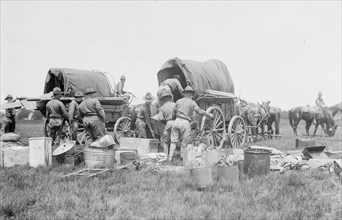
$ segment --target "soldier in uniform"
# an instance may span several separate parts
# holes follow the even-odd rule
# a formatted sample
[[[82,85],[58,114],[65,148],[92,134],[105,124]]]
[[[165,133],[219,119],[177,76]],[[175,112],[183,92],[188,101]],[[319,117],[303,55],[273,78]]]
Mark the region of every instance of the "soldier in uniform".
[[[316,107],[320,108],[321,109],[329,114],[330,114],[330,113],[322,97],[322,92],[320,92],[319,91],[318,96],[315,101],[316,105]],[[316,121],[316,114],[318,112],[317,108],[315,111],[316,113],[314,115],[313,125],[314,124],[318,123]]]
[[[172,93],[178,91],[181,97],[184,97],[183,91],[183,87],[182,87],[180,82],[180,78],[178,75],[174,75],[173,77],[162,82],[157,92],[157,96],[159,101],[164,93],[170,93],[173,99]],[[160,103],[161,105],[164,103]]]
[[[147,93],[143,99],[145,101],[144,105],[140,108],[138,113],[137,114],[137,118],[135,124],[137,130],[140,137],[143,138],[149,138],[153,137],[154,139],[154,136],[151,125],[151,121],[150,117],[152,116],[151,111],[151,104],[153,100],[151,93]]]
[[[80,120],[79,111],[79,105],[82,101],[83,97],[83,93],[81,91],[77,91],[75,94],[75,98],[69,105],[69,112],[68,110],[70,124],[71,134],[72,140],[76,140],[77,142],[77,136],[78,124]]]
[[[165,125],[161,140],[161,143],[163,147],[164,151],[168,158],[169,152],[169,147],[171,136],[171,131],[174,120],[173,117],[173,111],[175,107],[176,104],[172,101],[172,96],[167,94],[165,94],[165,95],[161,97],[161,99],[165,104],[161,107],[159,109],[158,119]]]
[[[173,114],[175,114],[176,118],[173,124],[171,131],[171,141],[169,157],[168,161],[172,161],[172,159],[176,145],[180,140],[181,144],[181,151],[191,138],[191,127],[190,122],[191,124],[194,110],[198,114],[211,118],[215,117],[212,114],[208,113],[200,108],[195,101],[192,100],[193,96],[194,96],[195,92],[191,86],[187,86],[184,90],[184,98],[180,99],[176,102]]]
[[[126,79],[124,75],[123,74],[120,78],[120,82],[118,83],[117,84],[115,88],[116,94],[118,96],[122,96],[127,93],[122,89],[124,89],[124,85],[126,81]]]
[[[15,118],[15,113],[14,108],[13,108],[6,109],[5,114],[5,115],[7,119],[7,123],[4,129],[5,134],[6,133],[13,132],[15,131],[15,123],[16,125]],[[11,94],[8,94],[6,98],[4,99],[9,103],[11,103],[16,101]]]
[[[61,90],[58,86],[53,89],[53,99],[48,102],[46,106],[46,122],[48,123],[48,127],[47,127],[49,135],[52,139],[53,143],[58,145],[60,141],[59,132],[61,132],[62,126],[65,120],[68,124],[69,118],[66,109],[64,105],[60,100],[62,94]]]
[[[93,141],[100,138],[106,134],[105,127],[105,122],[106,118],[105,113],[100,103],[95,97],[95,95],[96,91],[92,88],[86,88],[85,97],[85,98],[79,106],[79,112],[80,116],[83,120],[83,125],[86,132],[88,136],[88,141],[92,142]]]

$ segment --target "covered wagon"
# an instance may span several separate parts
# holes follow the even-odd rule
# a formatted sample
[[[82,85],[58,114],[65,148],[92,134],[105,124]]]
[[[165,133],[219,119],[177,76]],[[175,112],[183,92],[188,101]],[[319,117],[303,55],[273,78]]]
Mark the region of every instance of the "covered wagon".
[[[198,126],[200,133],[200,135],[210,137],[213,145],[218,145],[221,141],[224,135],[228,135],[229,144],[234,147],[239,147],[244,144],[246,136],[246,126],[244,120],[237,113],[235,104],[236,100],[236,96],[234,94],[234,85],[230,74],[225,64],[219,60],[213,59],[203,62],[198,62],[190,60],[185,60],[177,58],[173,58],[166,61],[157,74],[159,86],[165,79],[172,78],[173,75],[178,75],[181,80],[181,84],[184,89],[188,85],[193,87],[196,93],[195,100],[199,106],[214,115],[214,119],[198,116]],[[179,93],[174,91],[174,101],[177,101],[181,97]]]

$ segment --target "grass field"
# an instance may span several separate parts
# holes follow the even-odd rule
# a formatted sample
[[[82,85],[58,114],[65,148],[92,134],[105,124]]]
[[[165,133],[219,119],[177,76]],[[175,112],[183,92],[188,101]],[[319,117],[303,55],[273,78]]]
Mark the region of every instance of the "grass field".
[[[154,173],[147,168],[140,171],[113,171],[92,178],[82,177],[74,177],[62,178],[63,175],[79,169],[79,167],[61,166],[54,168],[41,168],[35,169],[27,167],[0,168],[0,218],[23,219],[165,219],[342,219],[342,186],[337,177],[325,170],[288,171],[282,174],[278,173],[271,173],[265,177],[249,179],[244,176],[240,182],[234,184],[224,183],[217,180],[217,176],[214,171],[214,185],[210,189],[198,192],[188,173],[184,174],[170,173]],[[294,149],[295,137],[287,121],[283,120],[280,125],[282,138],[262,141],[252,144],[272,147],[282,150]],[[22,137],[22,142],[27,144],[27,137],[43,136],[42,123],[32,124],[24,123],[18,123],[17,130]],[[325,144],[329,150],[342,150],[342,134],[340,126],[333,138],[316,137],[316,144]],[[304,134],[304,126],[302,122],[298,128],[299,134]],[[337,122],[341,126],[342,122],[339,118]],[[323,135],[320,130],[317,135]]]

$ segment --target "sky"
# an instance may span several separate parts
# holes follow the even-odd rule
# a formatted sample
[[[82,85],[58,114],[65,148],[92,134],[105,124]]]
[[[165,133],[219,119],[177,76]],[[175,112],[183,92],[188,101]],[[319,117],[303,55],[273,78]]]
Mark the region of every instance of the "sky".
[[[341,1],[116,1],[5,1],[1,0],[1,104],[8,93],[17,96],[39,97],[43,92],[45,76],[50,68],[55,67],[90,70],[94,69],[109,72],[118,83],[121,75],[126,75],[125,90],[131,92],[141,99],[148,91],[156,95],[158,87],[157,72],[168,59],[176,57],[202,62],[211,59],[218,59],[225,63],[232,77],[236,95],[251,102],[271,101],[271,105],[286,110],[302,105],[313,105],[319,91],[323,92],[323,98],[328,106],[341,102],[341,61]]]

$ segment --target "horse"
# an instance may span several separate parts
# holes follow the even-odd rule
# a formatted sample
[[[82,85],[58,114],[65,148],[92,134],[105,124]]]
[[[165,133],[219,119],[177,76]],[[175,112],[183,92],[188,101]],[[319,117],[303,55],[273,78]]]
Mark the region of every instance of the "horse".
[[[301,106],[293,108],[289,112],[289,121],[290,125],[293,129],[294,134],[297,136],[297,127],[300,121],[300,120],[304,120],[306,122],[306,126],[305,127],[307,136],[309,136],[309,129],[315,117],[316,121],[315,129],[313,135],[314,137],[320,124],[322,128],[325,133],[328,137],[334,136],[337,126],[335,122],[331,113],[331,112],[324,110],[323,109],[319,107],[314,107]]]
[[[329,107],[329,109],[333,117],[335,117],[335,116],[338,112],[342,112],[342,102],[341,102],[339,103],[338,103],[334,105]]]
[[[257,122],[258,127],[261,129],[260,133],[261,133],[263,138],[265,139],[264,132],[265,134],[265,126],[268,125],[268,122],[270,114],[269,115],[270,110],[269,105],[270,101],[266,102],[262,102],[264,103],[267,103],[268,107],[266,107],[266,105],[259,104],[259,103],[256,105],[258,109],[258,112],[260,116]]]
[[[275,134],[278,135],[280,134],[279,123],[280,125],[281,113],[281,109],[277,107],[270,106],[270,101],[266,101],[268,102],[262,102],[262,106],[269,112],[269,116],[267,122],[268,132],[273,135],[274,131],[272,127],[273,122],[275,126]]]
[[[236,105],[238,113],[244,120],[246,123],[247,129],[249,126],[250,133],[253,135],[251,136],[256,136],[257,132],[257,129],[258,121],[260,117],[259,110],[257,105],[253,103],[248,103],[247,101],[240,99],[238,104]]]

